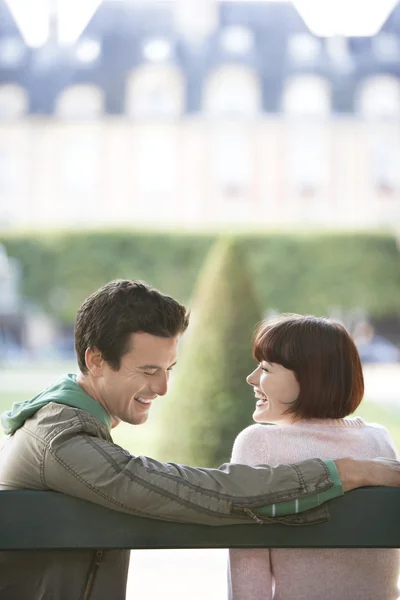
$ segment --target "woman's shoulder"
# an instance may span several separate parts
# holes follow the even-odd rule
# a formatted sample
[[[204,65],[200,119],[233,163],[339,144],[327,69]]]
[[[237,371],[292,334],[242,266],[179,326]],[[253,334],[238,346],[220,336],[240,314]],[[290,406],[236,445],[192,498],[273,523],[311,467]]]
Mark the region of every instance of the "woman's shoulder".
[[[356,417],[354,420],[356,419],[365,430],[369,431],[373,434],[386,436],[390,436],[390,434],[387,428],[379,423],[366,421],[360,417]]]
[[[296,428],[311,429],[328,431],[331,430],[352,433],[355,435],[368,436],[372,437],[390,439],[390,433],[386,427],[378,423],[365,421],[362,417],[359,416],[349,417],[337,419],[308,419],[302,420],[295,424]]]
[[[273,429],[273,425],[261,424],[254,424],[241,431],[236,438],[233,446],[231,462],[258,462],[259,456],[267,451],[267,440],[269,432]]]
[[[261,438],[266,437],[271,430],[275,427],[273,424],[261,423],[256,423],[247,427],[238,434],[235,441],[239,441],[243,442],[246,441],[257,440]]]
[[[363,420],[362,429],[366,441],[373,443],[379,455],[396,458],[397,454],[397,449],[389,431],[386,427],[378,423],[372,422],[367,422]]]
[[[365,421],[362,417],[358,416],[350,417],[332,419],[322,419],[318,418],[308,419],[302,419],[294,424],[296,428],[315,429],[324,429],[328,430],[333,429],[361,430],[362,431],[369,430],[373,432],[389,432],[384,426],[377,423]]]

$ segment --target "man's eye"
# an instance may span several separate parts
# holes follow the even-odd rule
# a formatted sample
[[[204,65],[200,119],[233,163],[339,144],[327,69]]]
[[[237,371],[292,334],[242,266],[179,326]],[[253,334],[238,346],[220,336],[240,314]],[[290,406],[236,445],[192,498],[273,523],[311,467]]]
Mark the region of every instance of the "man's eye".
[[[267,368],[263,367],[260,368],[265,372],[269,373],[269,370]]]
[[[151,373],[147,372],[144,372],[145,375],[151,376],[155,375],[155,372]]]

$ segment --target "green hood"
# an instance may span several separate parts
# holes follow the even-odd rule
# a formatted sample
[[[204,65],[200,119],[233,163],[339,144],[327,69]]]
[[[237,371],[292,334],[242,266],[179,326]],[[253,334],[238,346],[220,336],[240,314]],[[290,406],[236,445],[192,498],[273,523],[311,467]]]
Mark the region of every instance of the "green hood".
[[[30,418],[39,410],[51,402],[70,406],[87,411],[101,422],[109,429],[111,429],[111,418],[104,408],[86,392],[76,381],[76,375],[72,374],[67,374],[62,377],[51,386],[30,400],[14,403],[11,410],[3,412],[0,418],[1,424],[6,435],[10,435],[23,426],[26,420]]]

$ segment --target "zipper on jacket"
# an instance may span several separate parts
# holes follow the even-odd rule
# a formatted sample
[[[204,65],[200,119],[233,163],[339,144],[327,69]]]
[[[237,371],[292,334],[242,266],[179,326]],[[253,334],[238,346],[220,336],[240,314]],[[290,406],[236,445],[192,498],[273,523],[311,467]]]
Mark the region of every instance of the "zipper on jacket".
[[[83,600],[89,600],[93,587],[96,575],[100,564],[102,560],[104,551],[102,550],[96,550],[94,557],[92,561],[86,582],[86,584],[83,596]]]
[[[245,508],[244,507],[243,512],[256,522],[262,525],[266,522],[262,519],[257,515],[250,509],[249,508]],[[268,519],[267,523],[268,522],[270,521],[273,522],[273,519]]]

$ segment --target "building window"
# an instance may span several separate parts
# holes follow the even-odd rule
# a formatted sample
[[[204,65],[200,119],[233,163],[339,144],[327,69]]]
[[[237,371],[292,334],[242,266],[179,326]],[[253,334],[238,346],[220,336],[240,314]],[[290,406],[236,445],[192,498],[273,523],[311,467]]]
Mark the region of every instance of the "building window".
[[[146,202],[151,196],[158,197],[163,197],[164,194],[171,196],[177,192],[178,172],[178,148],[177,139],[174,131],[156,126],[149,128],[147,126],[145,131],[137,132],[134,144],[135,148],[134,160],[136,165],[135,172],[137,175],[137,179],[140,195]]]
[[[321,48],[320,40],[309,34],[305,33],[298,33],[290,36],[288,42],[288,56],[291,62],[301,64],[306,64],[315,62],[318,58],[320,54]]]
[[[400,116],[400,80],[394,77],[387,75],[380,75],[368,78],[362,83],[358,91],[357,108],[361,116],[367,119],[398,119]]]
[[[102,91],[94,85],[79,84],[67,88],[58,96],[56,107],[56,113],[58,117],[65,119],[91,120],[100,118],[104,112],[104,96]]]
[[[24,116],[28,111],[28,98],[26,92],[20,86],[13,84],[2,84],[0,87],[0,119],[15,119]]]
[[[29,219],[29,208],[27,205],[27,180],[29,172],[27,161],[27,143],[26,132],[19,132],[15,137],[8,127],[8,131],[0,131],[0,222],[5,226],[15,222],[24,223]]]
[[[217,29],[219,21],[219,8],[218,3],[213,0],[176,0],[172,4],[173,16],[174,14],[175,27],[180,36],[184,37],[190,44],[196,47],[200,45],[204,39]]]
[[[211,159],[212,163],[211,167],[213,179],[218,191],[231,200],[240,199],[248,193],[253,182],[254,172],[254,156],[252,148],[252,135],[249,131],[236,128],[234,125],[217,127],[212,133],[211,144]]]
[[[96,39],[90,38],[82,38],[78,43],[75,50],[75,55],[78,61],[83,65],[87,65],[88,67],[92,67],[94,63],[98,62],[101,56],[102,48],[100,41]]]
[[[61,153],[61,162],[63,177],[63,189],[66,197],[84,197],[93,196],[96,189],[96,185],[100,170],[99,159],[99,140],[97,135],[93,135],[92,132],[79,130],[75,132],[71,131],[67,132],[62,144]]]
[[[248,28],[241,26],[228,26],[221,31],[220,43],[222,50],[230,54],[237,55],[243,55],[248,54],[252,51],[254,44],[254,40],[253,33]]]
[[[372,183],[376,192],[383,196],[391,196],[399,190],[400,184],[400,140],[391,133],[385,136],[382,131],[380,134],[374,134],[370,140],[371,173],[372,179]]]
[[[203,108],[208,115],[222,117],[220,116],[239,118],[256,116],[261,109],[261,95],[260,84],[254,72],[248,68],[236,66],[226,66],[213,71],[208,77],[204,87]]]
[[[312,197],[319,192],[327,185],[329,165],[328,147],[324,132],[306,129],[293,130],[289,132],[287,152],[288,168],[288,176],[292,189],[299,195],[303,197]]]
[[[149,65],[140,68],[133,72],[129,77],[127,85],[126,102],[126,112],[129,116],[137,119],[160,118],[176,118],[180,117],[184,109],[184,87],[183,78],[181,72],[174,67],[165,65]]]
[[[285,85],[282,98],[282,109],[287,116],[314,117],[325,117],[329,115],[331,108],[331,92],[329,82],[320,77],[304,75],[306,76],[296,76],[289,79]]]
[[[172,56],[172,46],[170,41],[166,39],[162,38],[155,38],[146,41],[143,46],[143,57],[148,61],[157,63],[162,62],[169,60]]]
[[[21,168],[19,157],[15,149],[2,147],[0,150],[0,197],[10,198],[14,197],[19,190],[19,182],[21,175]]]

